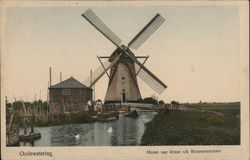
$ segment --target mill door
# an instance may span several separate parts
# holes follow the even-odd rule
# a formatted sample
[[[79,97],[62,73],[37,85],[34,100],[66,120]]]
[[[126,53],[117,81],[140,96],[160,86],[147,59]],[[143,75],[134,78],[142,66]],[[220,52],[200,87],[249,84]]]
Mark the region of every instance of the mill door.
[[[126,96],[125,89],[122,89],[121,97],[121,101],[122,103],[126,102]]]
[[[126,98],[126,94],[124,93],[122,93],[122,100],[124,103],[126,99],[124,98]]]

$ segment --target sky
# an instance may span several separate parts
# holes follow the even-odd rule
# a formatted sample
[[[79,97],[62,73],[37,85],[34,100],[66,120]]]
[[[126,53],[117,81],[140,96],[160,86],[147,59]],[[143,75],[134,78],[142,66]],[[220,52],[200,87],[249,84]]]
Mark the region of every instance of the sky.
[[[106,6],[97,6],[85,7],[79,6],[77,7],[11,7],[6,10],[6,14],[4,26],[4,43],[5,49],[1,57],[2,79],[3,93],[12,102],[15,98],[30,101],[40,98],[46,101],[49,76],[49,67],[52,67],[52,84],[57,84],[60,80],[60,72],[62,72],[63,80],[73,76],[82,83],[89,75],[91,70],[97,68],[100,64],[96,56],[108,56],[116,49],[114,45],[101,34],[80,15],[90,7],[108,27],[117,35],[122,39],[122,43],[126,45],[148,22],[156,13],[160,13],[166,20],[155,33],[134,52],[136,56],[150,55],[150,56],[145,66],[169,87],[159,96],[139,78],[139,87],[143,98],[154,95],[160,100],[167,102],[174,100],[181,102],[223,102],[240,101],[239,66],[240,68],[239,27],[239,12],[237,6],[118,6],[114,7]],[[95,98],[104,100],[108,84],[108,79],[105,74],[95,85]]]

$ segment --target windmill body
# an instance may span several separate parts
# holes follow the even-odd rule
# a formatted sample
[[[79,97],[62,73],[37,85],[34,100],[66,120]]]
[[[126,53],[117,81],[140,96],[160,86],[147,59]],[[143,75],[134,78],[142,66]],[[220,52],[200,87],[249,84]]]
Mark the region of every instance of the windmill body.
[[[94,86],[97,81],[106,73],[109,79],[107,92],[105,98],[105,103],[110,103],[139,102],[142,98],[139,88],[138,84],[137,77],[139,77],[150,87],[159,94],[163,92],[167,87],[164,83],[145,67],[144,64],[149,56],[135,56],[131,49],[135,50],[141,46],[145,40],[147,40],[150,36],[165,20],[160,14],[156,14],[146,26],[129,42],[127,46],[121,44],[121,39],[110,30],[95,14],[91,9],[89,9],[81,15],[94,27],[110,41],[118,48],[109,56],[97,57],[102,65],[94,72],[94,76],[89,77],[85,82],[85,84],[89,82],[88,86],[90,87]],[[144,62],[142,64],[137,58],[145,58]],[[105,57],[107,59],[104,63],[100,60]]]
[[[137,102],[141,100],[142,99],[140,91],[138,85],[135,68],[135,64],[133,60],[129,57],[127,55],[123,54],[115,65],[111,67],[109,76],[110,75],[107,92],[105,98],[105,102],[107,103],[128,102]],[[114,53],[110,56],[109,61],[112,62],[115,56],[122,54],[122,53],[119,48],[113,52]]]

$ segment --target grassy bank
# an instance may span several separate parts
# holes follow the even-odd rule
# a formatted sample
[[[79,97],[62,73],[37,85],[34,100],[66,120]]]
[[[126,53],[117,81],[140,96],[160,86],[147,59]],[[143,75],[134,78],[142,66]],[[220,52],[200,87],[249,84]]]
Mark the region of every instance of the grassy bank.
[[[210,110],[214,111],[221,112],[226,115],[229,116],[235,117],[235,116],[240,114],[240,102],[232,102],[230,103],[195,103],[185,104],[186,106],[191,107],[197,109]]]
[[[240,144],[240,134],[239,121],[237,118],[227,117],[221,117],[205,113],[190,112],[186,112],[177,110],[173,110],[168,112],[168,113],[156,115],[152,121],[146,124],[146,128],[142,140],[141,145],[236,145]]]

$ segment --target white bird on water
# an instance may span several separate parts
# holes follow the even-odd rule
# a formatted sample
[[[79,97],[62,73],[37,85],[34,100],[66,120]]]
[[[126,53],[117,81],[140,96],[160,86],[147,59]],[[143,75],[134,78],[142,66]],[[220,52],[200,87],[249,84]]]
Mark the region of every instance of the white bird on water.
[[[108,130],[108,133],[112,133],[112,128],[111,126]]]
[[[79,140],[80,138],[80,134],[77,134],[75,137],[76,140]]]

